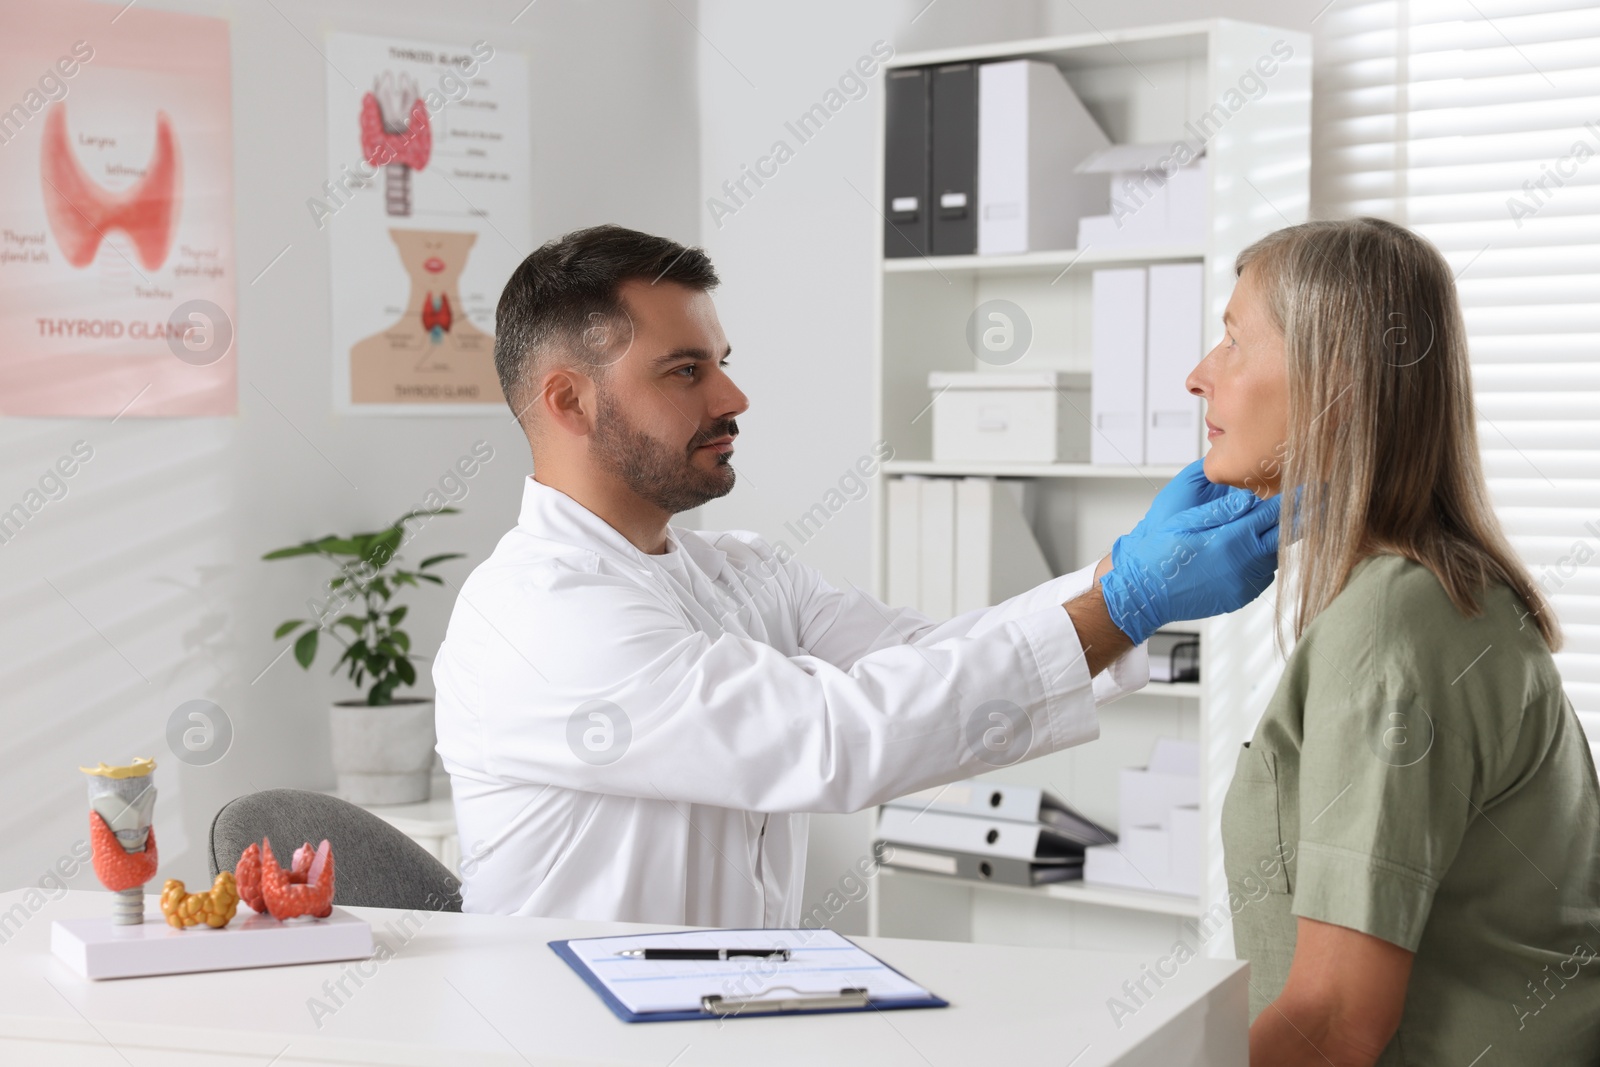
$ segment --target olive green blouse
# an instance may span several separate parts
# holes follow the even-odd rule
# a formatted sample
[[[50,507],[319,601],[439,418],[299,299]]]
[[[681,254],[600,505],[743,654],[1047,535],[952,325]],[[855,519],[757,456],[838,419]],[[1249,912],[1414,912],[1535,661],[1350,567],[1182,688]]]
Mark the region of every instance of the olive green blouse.
[[[1236,950],[1250,965],[1252,1019],[1282,992],[1293,954],[1298,916],[1359,930],[1415,952],[1402,1021],[1379,1064],[1600,1064],[1600,789],[1589,747],[1552,659],[1520,600],[1502,584],[1483,593],[1478,618],[1462,617],[1430,570],[1388,554],[1359,563],[1343,592],[1307,628],[1251,741],[1242,748],[1221,817]]]

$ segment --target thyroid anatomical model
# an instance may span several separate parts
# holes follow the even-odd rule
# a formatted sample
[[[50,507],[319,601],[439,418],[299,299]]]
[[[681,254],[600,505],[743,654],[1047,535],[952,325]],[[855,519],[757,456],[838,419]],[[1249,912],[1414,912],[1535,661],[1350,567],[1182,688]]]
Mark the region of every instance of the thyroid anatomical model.
[[[114,925],[142,925],[144,917],[143,885],[155,876],[159,860],[152,822],[156,791],[153,782],[154,760],[149,758],[136,758],[128,765],[109,766],[102,762],[95,768],[79,767],[88,777],[90,839],[93,867],[100,882],[115,894],[112,921]]]
[[[385,207],[390,216],[410,216],[412,212],[410,171],[425,169],[431,155],[431,129],[426,104],[418,95],[415,80],[407,73],[397,78],[386,70],[376,79],[373,91],[363,95],[360,119],[362,150],[367,163],[385,169]]]
[[[321,918],[331,915],[335,873],[331,845],[325,838],[314,851],[308,841],[295,851],[290,869],[286,871],[277,862],[267,838],[261,844],[251,843],[244,851],[234,871],[239,897],[256,912],[267,912],[280,921],[304,915]]]
[[[157,111],[155,146],[142,178],[122,191],[107,190],[86,172],[73,151],[67,130],[65,100],[50,106],[45,121],[41,151],[41,186],[48,223],[66,261],[78,269],[91,263],[105,236],[119,230],[131,240],[143,269],[153,271],[162,267],[172,247],[181,199],[181,157],[172,125],[166,113]]]

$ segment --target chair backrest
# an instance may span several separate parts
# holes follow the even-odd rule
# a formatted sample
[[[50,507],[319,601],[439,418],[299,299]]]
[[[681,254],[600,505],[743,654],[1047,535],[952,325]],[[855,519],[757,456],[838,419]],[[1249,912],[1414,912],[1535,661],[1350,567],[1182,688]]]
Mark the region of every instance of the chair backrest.
[[[294,850],[304,843],[317,844],[326,837],[335,856],[335,905],[461,912],[460,882],[443,864],[399,830],[356,805],[322,793],[289,789],[270,789],[236,798],[220,808],[211,825],[208,861],[211,875],[234,868],[247,845],[269,837],[277,860],[287,868]]]

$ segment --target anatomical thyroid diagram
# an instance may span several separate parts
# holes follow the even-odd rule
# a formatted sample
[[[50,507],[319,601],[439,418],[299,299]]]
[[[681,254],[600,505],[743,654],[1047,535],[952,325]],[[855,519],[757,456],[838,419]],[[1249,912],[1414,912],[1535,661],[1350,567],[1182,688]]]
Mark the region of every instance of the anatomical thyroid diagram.
[[[176,232],[181,198],[182,163],[177,138],[165,112],[155,113],[155,146],[143,177],[122,191],[107,190],[86,172],[75,155],[69,138],[66,102],[61,101],[48,108],[44,126],[40,162],[41,189],[48,224],[66,262],[79,269],[91,263],[106,236],[119,230],[131,241],[141,266],[148,271],[159,270],[166,262]]]
[[[445,416],[482,413],[504,404],[493,361],[495,304],[503,286],[531,245],[530,93],[525,56],[498,50],[487,40],[450,42],[334,32],[327,37],[326,72],[327,200],[316,196],[306,204],[329,243],[334,406],[339,413],[381,416]]]
[[[389,233],[411,282],[405,310],[394,324],[356,343],[351,350],[351,398],[358,403],[494,402],[501,396],[493,359],[493,336],[475,327],[461,309],[459,277],[478,235],[468,232],[389,229]]]
[[[375,81],[374,90],[363,96],[360,118],[361,141],[363,156],[369,165],[383,168],[385,173],[385,209],[390,216],[408,216],[412,214],[411,189],[411,170],[424,170],[431,155],[432,137],[427,106],[419,96],[415,79],[407,73],[397,77],[390,71],[384,71]]]
[[[237,410],[237,376],[231,44],[228,20],[134,5],[108,11],[104,3],[74,0],[8,4],[0,0],[0,111],[5,119],[0,134],[0,417],[151,418],[228,416]]]

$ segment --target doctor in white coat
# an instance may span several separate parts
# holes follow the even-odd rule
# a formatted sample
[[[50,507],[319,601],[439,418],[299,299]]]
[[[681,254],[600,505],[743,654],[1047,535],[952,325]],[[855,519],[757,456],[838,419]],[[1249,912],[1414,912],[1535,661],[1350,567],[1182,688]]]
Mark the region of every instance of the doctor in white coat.
[[[465,911],[729,927],[795,926],[800,915],[809,812],[848,812],[1096,738],[1098,705],[1147,682],[1142,640],[1163,622],[1222,613],[1248,602],[1273,580],[1278,504],[1206,483],[1197,465],[1160,492],[1148,516],[1097,566],[1055,579],[999,605],[940,622],[830,582],[752,531],[705,532],[670,526],[671,517],[731,491],[736,420],[749,404],[728,374],[729,349],[709,294],[718,278],[703,251],[611,225],[575,232],[539,248],[516,269],[498,303],[495,358],[502,387],[531,444],[534,473],[525,481],[519,521],[461,587],[435,666],[438,750],[451,777],[462,851]]]

